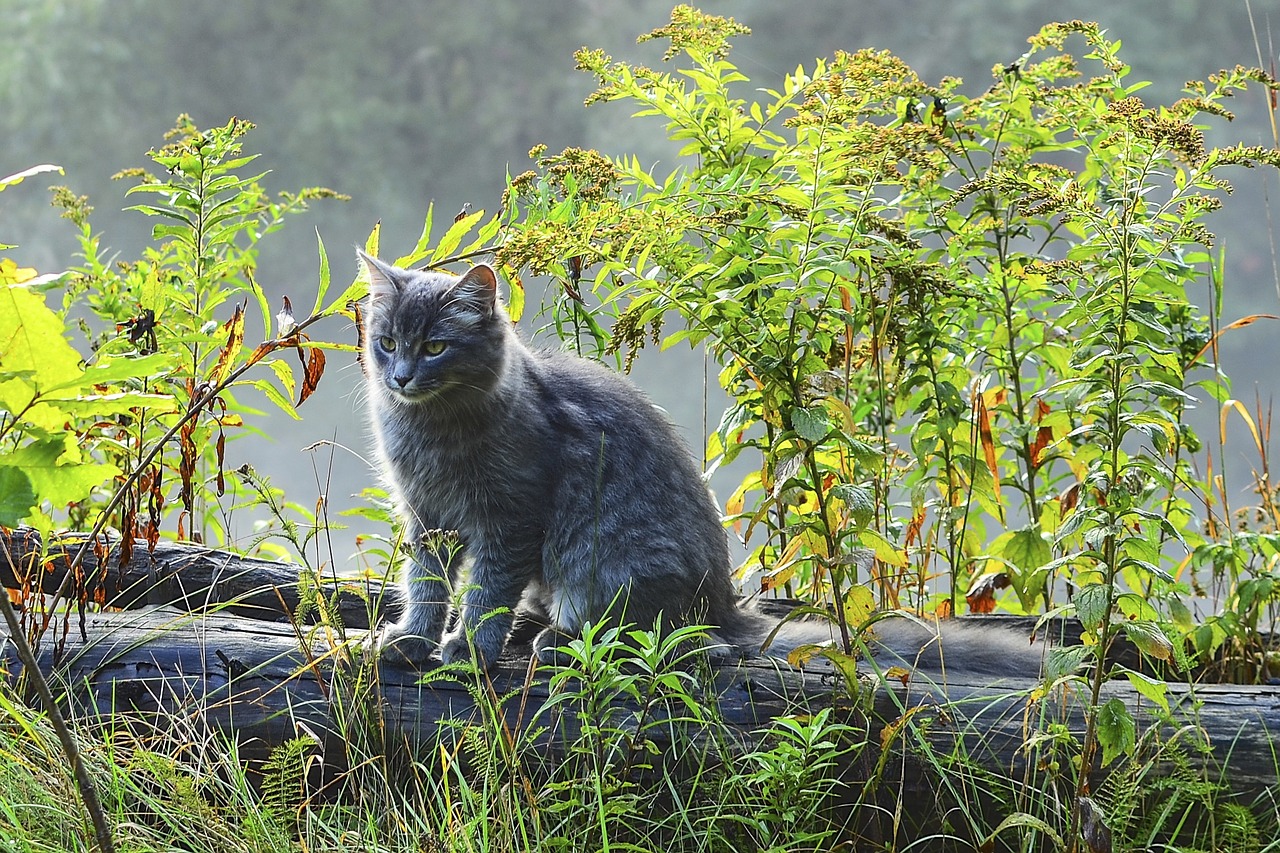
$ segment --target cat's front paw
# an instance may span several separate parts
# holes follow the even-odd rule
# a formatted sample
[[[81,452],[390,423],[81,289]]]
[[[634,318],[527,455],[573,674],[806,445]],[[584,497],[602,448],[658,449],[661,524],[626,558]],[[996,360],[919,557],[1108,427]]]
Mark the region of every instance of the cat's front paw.
[[[564,667],[574,663],[573,656],[561,650],[560,646],[568,644],[572,638],[550,627],[546,627],[535,638],[532,645],[533,652],[541,664]]]
[[[493,647],[482,642],[479,635],[469,639],[465,632],[458,632],[445,637],[441,647],[441,658],[444,663],[463,662],[474,660],[478,668],[484,670],[491,668],[501,654],[502,646]]]
[[[409,666],[422,667],[431,662],[432,655],[440,645],[420,635],[409,632],[399,625],[391,625],[384,629],[377,637],[375,646],[379,657],[382,661],[395,666]]]

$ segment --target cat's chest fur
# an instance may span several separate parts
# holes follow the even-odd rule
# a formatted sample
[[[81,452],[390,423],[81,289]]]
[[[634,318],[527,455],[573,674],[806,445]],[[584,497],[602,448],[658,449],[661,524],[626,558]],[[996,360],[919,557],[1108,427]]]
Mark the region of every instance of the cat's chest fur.
[[[514,515],[516,496],[538,491],[536,471],[540,460],[524,434],[532,424],[513,422],[513,418],[471,419],[464,428],[444,424],[410,407],[398,410],[388,409],[377,416],[383,466],[399,504],[426,528],[455,529],[465,534],[480,526],[489,527],[501,523],[510,524],[517,516],[530,520],[538,514],[538,506],[527,506]],[[527,467],[512,466],[511,459],[531,459]]]

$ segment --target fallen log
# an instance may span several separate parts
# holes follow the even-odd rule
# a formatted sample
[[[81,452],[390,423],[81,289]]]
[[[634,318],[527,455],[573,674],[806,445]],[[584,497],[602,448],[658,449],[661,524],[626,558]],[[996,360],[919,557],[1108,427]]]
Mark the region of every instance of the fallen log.
[[[384,602],[385,585],[378,579],[341,577],[313,572],[308,567],[245,556],[192,543],[159,541],[152,550],[139,542],[126,557],[117,538],[103,535],[85,550],[79,571],[71,564],[87,537],[67,533],[43,549],[40,535],[29,527],[9,530],[0,527],[0,584],[7,589],[37,591],[50,596],[63,589],[74,597],[108,608],[127,609],[165,605],[191,612],[213,611],[275,622],[292,621],[299,610],[302,573],[333,602],[342,625],[363,629],[392,602]]]
[[[362,714],[379,741],[410,746],[428,743],[443,731],[497,712],[511,732],[539,729],[547,756],[576,737],[580,720],[550,699],[546,668],[531,667],[527,648],[516,643],[482,683],[386,665],[359,665],[362,628],[384,606],[382,585],[374,580],[332,581],[325,587],[341,618],[314,627],[291,620],[298,608],[298,567],[181,543],[160,543],[152,553],[140,548],[125,561],[114,544],[104,539],[85,561],[82,592],[90,599],[127,611],[86,613],[83,632],[64,629],[42,639],[39,664],[81,720],[127,718],[163,726],[180,719],[187,726],[232,737],[252,756],[298,736],[312,737],[326,761],[339,765],[352,744],[351,719]],[[1027,736],[1050,719],[1077,736],[1083,731],[1087,699],[1076,689],[1060,688],[1033,701],[1031,681],[929,684],[918,672],[905,684],[892,680],[855,702],[830,668],[795,669],[767,659],[713,665],[702,692],[744,748],[756,742],[773,717],[833,707],[874,730],[909,734],[897,721],[929,722],[913,744],[948,756],[955,749],[983,765],[1013,773],[1037,758],[1026,750]],[[1169,685],[1170,714],[1163,722],[1128,681],[1106,684],[1101,701],[1119,698],[1159,745],[1176,731],[1209,746],[1199,760],[1221,770],[1234,789],[1252,791],[1276,785],[1279,762],[1273,742],[1280,729],[1280,687]],[[61,540],[44,553],[32,531],[18,530],[0,536],[0,583],[11,588],[53,592],[63,583],[77,540]],[[928,787],[907,761],[898,782],[904,789]],[[10,643],[3,639],[3,660],[12,674],[20,671]]]
[[[264,755],[271,747],[300,736],[314,738],[318,749],[339,764],[351,745],[353,712],[364,711],[384,742],[418,746],[496,710],[513,733],[546,726],[538,736],[548,755],[577,736],[579,722],[570,705],[548,714],[547,667],[531,666],[526,650],[515,645],[487,676],[427,677],[417,670],[382,664],[359,666],[361,632],[342,637],[329,627],[294,627],[222,614],[190,614],[167,607],[87,615],[87,641],[71,632],[61,653],[49,642],[40,646],[40,667],[80,720],[131,719],[221,733],[239,741],[245,753]],[[958,744],[974,763],[1015,773],[1036,757],[1026,751],[1027,736],[1049,720],[1063,724],[1077,737],[1083,732],[1086,697],[1077,689],[1032,699],[1035,682],[1010,679],[996,684],[953,681],[932,685],[917,674],[905,684],[892,680],[874,691],[869,701],[854,701],[829,669],[794,669],[770,659],[714,664],[702,687],[704,701],[712,701],[724,722],[745,747],[754,743],[773,717],[832,707],[871,726],[871,742],[909,716],[935,752],[948,756]],[[1219,769],[1234,790],[1255,791],[1277,785],[1276,737],[1280,735],[1280,687],[1169,685],[1170,718],[1163,721],[1151,714],[1152,705],[1124,681],[1106,684],[1101,701],[1117,698],[1133,713],[1140,727],[1202,740],[1209,748],[1197,759]],[[21,674],[11,643],[4,639],[3,660],[11,675]],[[906,768],[900,781],[906,788],[926,785]]]

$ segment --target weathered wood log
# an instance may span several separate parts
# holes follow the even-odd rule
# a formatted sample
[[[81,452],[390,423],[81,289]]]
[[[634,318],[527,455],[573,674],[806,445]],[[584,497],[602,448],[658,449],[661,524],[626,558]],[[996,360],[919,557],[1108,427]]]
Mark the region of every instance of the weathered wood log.
[[[382,742],[427,743],[442,731],[479,717],[485,697],[509,697],[499,708],[512,732],[547,725],[541,736],[548,755],[578,734],[574,714],[543,710],[549,694],[544,668],[533,668],[515,647],[477,688],[465,678],[423,680],[420,672],[383,664],[359,671],[346,662],[351,651],[323,628],[299,628],[220,614],[192,614],[161,608],[88,615],[87,642],[70,632],[65,650],[55,658],[52,643],[41,644],[40,664],[80,718],[120,715],[160,725],[177,718],[196,728],[218,730],[260,751],[300,735],[315,736],[330,756],[337,756],[350,744],[352,713],[363,707]],[[894,682],[877,691],[867,709],[875,735],[909,712],[915,721],[931,720],[921,731],[934,748],[947,755],[959,743],[976,764],[1013,770],[1036,758],[1024,751],[1028,733],[1046,719],[1062,722],[1077,736],[1082,731],[1087,698],[1076,691],[1030,701],[1031,682],[929,684],[917,675],[907,686]],[[1106,684],[1101,701],[1118,697],[1135,715],[1143,729],[1158,726],[1166,733],[1189,726],[1182,736],[1200,738],[1211,747],[1206,758],[1235,789],[1256,790],[1278,784],[1275,739],[1280,735],[1280,687],[1169,686],[1174,719],[1161,725],[1150,713],[1151,704],[1124,682]],[[704,700],[713,700],[727,726],[748,746],[774,716],[835,706],[858,716],[830,672],[794,669],[765,659],[713,665]],[[19,668],[9,643],[4,643],[10,672]],[[914,787],[905,770],[901,785]]]
[[[78,577],[81,587],[65,586],[73,559],[86,538],[69,533],[50,544],[42,559],[39,533],[26,527],[10,531],[0,527],[0,585],[10,589],[36,589],[50,595],[62,588],[100,605],[123,609],[167,605],[191,612],[215,611],[276,622],[293,620],[299,606],[299,573],[312,571],[306,567],[245,556],[190,543],[159,541],[151,551],[139,542],[125,560],[117,538],[103,536],[86,551]],[[327,597],[334,597],[342,624],[354,628],[368,628],[371,617],[387,606],[381,580],[312,576]]]
[[[162,725],[176,717],[235,738],[251,753],[264,751],[304,732],[317,737],[328,758],[339,758],[349,744],[353,715],[360,711],[380,739],[419,744],[483,712],[476,697],[512,697],[499,710],[513,731],[540,726],[548,755],[577,735],[575,715],[543,712],[549,695],[544,670],[535,672],[517,644],[477,692],[463,680],[436,679],[423,683],[419,672],[381,664],[353,679],[348,649],[329,630],[287,623],[298,608],[298,567],[180,543],[160,543],[152,553],[139,548],[127,562],[106,539],[86,559],[83,575],[86,597],[121,608],[145,608],[128,612],[87,614],[84,637],[74,629],[42,644],[41,665],[79,714],[106,719],[118,715]],[[909,713],[915,720],[934,719],[924,730],[931,745],[946,755],[957,743],[973,760],[991,767],[1016,768],[1035,758],[1024,751],[1029,720],[1047,715],[1077,734],[1083,730],[1086,698],[1075,693],[1029,702],[1030,682],[927,684],[919,673],[908,686],[894,683],[876,691],[867,718],[889,725]],[[1181,724],[1211,746],[1208,756],[1235,788],[1253,790],[1276,784],[1278,763],[1272,740],[1280,731],[1280,688],[1170,685],[1169,696],[1176,715],[1161,727],[1165,735]],[[716,665],[705,693],[744,746],[751,744],[774,716],[823,707],[849,708],[848,698],[829,670],[796,670],[766,659]],[[61,585],[77,540],[63,540],[49,550],[39,572],[30,570],[41,549],[31,530],[0,535],[0,584],[19,589],[36,581],[46,594]],[[382,585],[374,581],[340,581],[329,588],[339,603],[342,625],[363,628],[384,603]],[[1126,682],[1107,684],[1101,701],[1118,697],[1146,727],[1153,725],[1150,707]],[[924,781],[909,778],[909,766],[899,783],[907,790]],[[8,643],[4,643],[10,670],[19,668]]]

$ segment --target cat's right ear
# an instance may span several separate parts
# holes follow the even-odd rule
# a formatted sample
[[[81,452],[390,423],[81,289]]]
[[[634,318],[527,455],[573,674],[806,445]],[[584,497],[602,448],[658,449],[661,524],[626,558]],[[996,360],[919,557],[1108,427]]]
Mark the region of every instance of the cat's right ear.
[[[370,283],[370,294],[375,299],[394,295],[400,293],[400,286],[395,268],[377,259],[357,248],[357,255],[359,261],[367,273]]]

